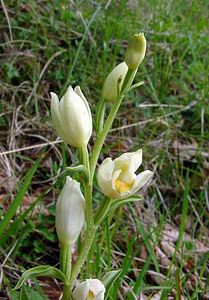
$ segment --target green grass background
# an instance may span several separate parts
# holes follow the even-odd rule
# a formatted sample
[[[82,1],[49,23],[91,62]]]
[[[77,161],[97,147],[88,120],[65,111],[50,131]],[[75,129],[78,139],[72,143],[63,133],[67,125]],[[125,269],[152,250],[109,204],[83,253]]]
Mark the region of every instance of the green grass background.
[[[108,156],[116,157],[123,152],[143,147],[143,167],[156,171],[151,186],[144,193],[144,207],[128,206],[119,210],[103,224],[81,278],[92,276],[100,278],[109,270],[122,268],[122,273],[110,293],[109,299],[135,299],[127,291],[128,287],[132,287],[138,298],[141,291],[150,297],[158,290],[164,291],[161,295],[161,299],[167,299],[173,289],[181,292],[185,299],[201,299],[207,293],[208,281],[207,253],[201,255],[191,272],[198,274],[199,280],[204,279],[204,288],[198,281],[192,292],[187,290],[186,279],[189,275],[183,272],[183,259],[179,262],[173,257],[172,264],[178,268],[175,274],[169,271],[165,273],[166,280],[158,286],[147,274],[148,269],[161,273],[153,251],[153,245],[158,245],[163,226],[168,222],[180,229],[179,241],[175,248],[184,252],[186,246],[188,258],[192,254],[193,244],[180,243],[187,224],[190,224],[190,236],[200,241],[207,241],[209,208],[208,197],[209,156],[208,152],[209,124],[208,86],[209,62],[208,14],[209,4],[207,0],[193,1],[152,1],[17,1],[3,0],[0,9],[0,65],[0,136],[1,192],[0,213],[2,220],[12,201],[16,201],[13,210],[7,219],[16,223],[12,228],[0,223],[2,232],[0,257],[3,264],[1,299],[8,299],[12,288],[23,270],[41,263],[50,263],[58,267],[59,259],[59,250],[54,225],[54,203],[66,176],[65,167],[77,159],[75,152],[61,144],[50,146],[32,147],[58,139],[50,119],[50,90],[61,96],[69,85],[80,85],[90,104],[93,115],[99,100],[104,79],[115,65],[123,61],[128,38],[134,33],[144,32],[147,40],[147,55],[137,74],[136,80],[145,80],[145,85],[129,93],[123,103],[114,125],[115,130],[107,138],[100,160]],[[137,264],[136,259],[143,245],[145,245],[149,255],[146,264]],[[151,221],[144,229],[143,212],[152,211],[156,223]],[[58,299],[59,287],[53,282],[46,282],[49,286],[53,286],[54,292],[50,299]],[[99,203],[100,193],[96,187],[95,196],[95,206]],[[42,162],[34,168],[34,161],[44,155]],[[90,149],[94,141],[92,137],[90,144]],[[25,149],[12,152],[20,147]]]

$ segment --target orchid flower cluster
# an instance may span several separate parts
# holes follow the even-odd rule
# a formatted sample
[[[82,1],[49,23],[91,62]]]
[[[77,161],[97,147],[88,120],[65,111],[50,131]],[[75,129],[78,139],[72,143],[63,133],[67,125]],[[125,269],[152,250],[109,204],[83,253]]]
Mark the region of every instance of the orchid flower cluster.
[[[144,58],[146,50],[146,41],[143,33],[132,35],[125,56],[125,61],[117,65],[110,73],[105,80],[96,113],[95,121],[96,140],[90,155],[87,148],[93,129],[91,111],[87,100],[79,86],[77,86],[73,89],[70,85],[60,100],[55,93],[51,93],[51,113],[52,121],[59,137],[68,145],[77,149],[79,164],[73,167],[69,167],[68,170],[72,176],[67,176],[65,184],[56,202],[56,229],[61,248],[60,255],[60,270],[48,266],[48,269],[37,267],[33,268],[30,275],[36,276],[42,276],[45,270],[45,275],[53,272],[54,276],[62,280],[64,284],[62,299],[67,300],[91,300],[89,299],[101,300],[105,299],[105,284],[104,280],[94,279],[90,278],[76,285],[78,276],[89,252],[96,233],[100,225],[112,210],[125,203],[133,201],[133,195],[151,179],[153,173],[149,170],[145,170],[137,175],[136,172],[142,162],[142,149],[132,152],[125,153],[113,160],[110,157],[105,159],[96,170],[98,160],[103,144],[125,95],[132,89],[140,86],[143,82],[133,84],[134,79],[139,66]],[[104,196],[98,209],[94,212],[92,203],[93,181],[96,172],[97,178],[97,182],[101,192]],[[77,240],[83,230],[83,240],[81,250],[76,261],[72,266],[71,251],[72,246]],[[80,183],[73,178],[74,172],[82,174]],[[106,105],[109,102],[110,109],[107,114]],[[39,269],[39,275],[34,275],[38,270]],[[23,276],[25,280],[28,275]]]

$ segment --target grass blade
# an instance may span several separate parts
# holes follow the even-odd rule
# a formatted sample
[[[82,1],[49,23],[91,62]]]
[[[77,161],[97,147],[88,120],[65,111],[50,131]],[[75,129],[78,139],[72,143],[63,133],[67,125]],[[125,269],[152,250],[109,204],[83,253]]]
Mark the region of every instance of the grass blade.
[[[5,216],[1,223],[0,224],[0,237],[13,217],[18,207],[22,204],[23,198],[30,184],[34,174],[36,171],[39,165],[39,164],[43,157],[43,155],[42,154],[32,166],[26,175],[23,184],[15,198],[12,202],[9,209],[5,215]]]
[[[32,203],[28,209],[18,216],[17,220],[16,218],[15,220],[8,229],[5,235],[4,234],[0,241],[0,246],[3,247],[7,241],[12,235],[16,237],[16,236],[18,233],[22,224],[22,223],[29,213],[32,212],[32,211],[38,202],[40,202],[46,193],[44,192],[39,196],[38,196],[36,200]]]
[[[145,263],[135,282],[133,289],[133,291],[134,295],[139,295],[140,291],[141,292],[143,280],[146,273],[150,265],[150,263],[152,259],[152,255],[150,254]],[[130,294],[128,298],[128,300],[134,300],[137,298],[133,296],[133,294]]]

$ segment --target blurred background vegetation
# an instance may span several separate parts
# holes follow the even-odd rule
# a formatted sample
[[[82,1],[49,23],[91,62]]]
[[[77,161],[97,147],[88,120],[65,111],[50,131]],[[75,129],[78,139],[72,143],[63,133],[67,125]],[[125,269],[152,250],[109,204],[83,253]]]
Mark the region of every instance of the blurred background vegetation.
[[[109,299],[209,299],[208,290],[209,267],[207,263],[209,257],[208,230],[209,210],[208,187],[209,163],[209,107],[208,103],[209,45],[208,29],[209,11],[209,1],[166,0],[94,1],[23,1],[1,0],[0,13],[0,199],[0,263],[0,299],[19,299],[19,294],[11,291],[24,269],[41,264],[59,265],[59,251],[54,222],[55,201],[66,175],[65,167],[77,160],[75,151],[60,142],[52,125],[50,115],[50,91],[62,96],[68,85],[80,85],[90,104],[93,115],[100,96],[104,79],[116,64],[123,61],[128,38],[134,33],[144,32],[147,40],[147,55],[137,74],[136,80],[144,80],[145,84],[138,89],[131,91],[124,101],[114,124],[114,128],[107,138],[101,160],[108,156],[115,157],[124,152],[143,148],[143,167],[154,171],[155,175],[149,188],[143,190],[144,199],[142,203],[122,208],[105,222],[97,238],[81,277],[101,277],[109,270],[122,268],[122,272],[109,294]],[[42,289],[49,299],[59,299],[61,290],[58,283],[47,278],[42,278],[40,287],[35,280],[34,299],[45,299]],[[95,207],[100,199],[99,189],[95,188]],[[74,258],[82,245],[80,241],[74,250]],[[88,148],[94,143],[94,134]]]

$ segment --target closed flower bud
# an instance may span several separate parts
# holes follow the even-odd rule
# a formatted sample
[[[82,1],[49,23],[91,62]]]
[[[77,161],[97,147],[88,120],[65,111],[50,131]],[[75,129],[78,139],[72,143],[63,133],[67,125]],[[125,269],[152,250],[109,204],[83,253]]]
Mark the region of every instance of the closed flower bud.
[[[137,175],[134,172],[138,169],[142,162],[142,151],[141,149],[137,151],[129,153],[125,153],[118,158],[114,160],[110,158],[105,159],[98,169],[98,173],[97,180],[102,192],[107,196],[111,198],[116,198],[118,199],[127,197],[135,193],[148,182],[154,172],[147,170]]]
[[[105,80],[102,91],[102,98],[106,100],[107,101],[114,102],[117,98],[118,95],[117,94],[119,90],[119,93],[121,88],[127,72],[128,71],[128,67],[125,62],[122,62],[113,69],[109,74]]]
[[[51,114],[53,123],[57,131],[58,135],[62,138],[64,142],[72,146],[77,147],[85,146],[88,142],[92,133],[92,118],[90,109],[88,103],[79,86],[78,86],[73,89],[70,85],[67,91],[60,101],[55,93],[51,93]]]
[[[63,245],[70,245],[76,241],[82,229],[84,223],[85,217],[85,201],[84,197],[81,192],[80,187],[80,183],[74,180],[69,176],[67,176],[65,185],[60,194],[57,201],[56,206],[56,229],[59,240]]]
[[[129,41],[127,50],[125,56],[125,61],[129,68],[134,70],[138,68],[139,64],[141,63],[145,56],[146,48],[146,40],[144,36],[144,33],[138,33],[140,34],[135,34],[131,37]]]
[[[73,292],[73,299],[76,300],[102,300],[104,299],[105,289],[104,284],[103,286],[102,282],[97,279],[87,279],[87,280],[81,283]]]

